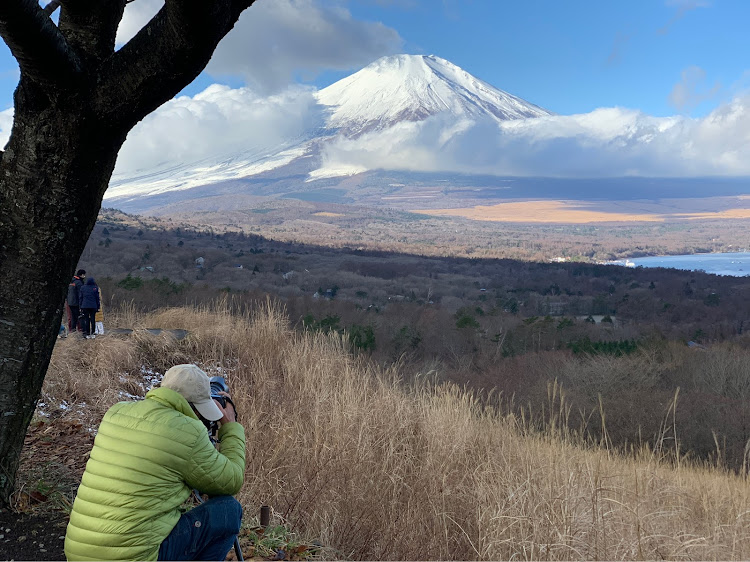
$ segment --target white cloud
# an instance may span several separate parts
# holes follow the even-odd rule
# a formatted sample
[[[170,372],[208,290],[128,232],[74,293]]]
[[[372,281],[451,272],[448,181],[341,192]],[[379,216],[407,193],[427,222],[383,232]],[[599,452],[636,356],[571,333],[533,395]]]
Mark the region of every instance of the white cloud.
[[[205,71],[214,77],[239,76],[255,90],[266,94],[283,90],[299,75],[308,80],[325,70],[348,70],[365,65],[382,56],[399,52],[404,43],[397,31],[381,23],[357,20],[348,11],[345,0],[258,0],[244,12],[235,26],[219,44]],[[164,0],[138,0],[127,4],[117,35],[117,43],[121,46],[136,34],[164,5]]]
[[[605,62],[605,66],[615,66],[621,63],[622,54],[626,46],[632,37],[630,34],[626,34],[618,31],[614,38],[612,48]]]
[[[256,90],[268,93],[282,89],[292,82],[296,74],[301,73],[304,78],[310,78],[324,70],[347,70],[368,64],[379,57],[398,52],[404,43],[397,31],[378,22],[368,22],[354,19],[341,0],[258,0],[252,7],[244,12],[234,29],[219,45],[206,71],[213,76],[231,75],[240,76]]]
[[[117,34],[116,41],[118,45],[122,45],[131,39],[161,8],[164,4],[164,0],[139,0],[128,3],[126,6],[123,18],[120,23]]]
[[[405,122],[383,132],[369,134],[355,139],[340,139],[329,144],[323,154],[324,166],[316,175],[325,178],[327,170],[399,169],[417,171],[447,171],[504,175],[570,177],[615,177],[629,175],[663,177],[720,176],[750,176],[750,94],[743,94],[699,120],[686,117],[655,118],[634,110],[606,107],[586,114],[508,121],[499,126],[494,121],[455,121],[440,115],[419,123]],[[215,84],[193,98],[182,97],[167,103],[145,119],[130,134],[120,154],[116,174],[132,177],[168,166],[196,163],[217,155],[225,157],[238,154],[273,155],[285,147],[305,140],[322,124],[323,116],[311,89],[297,87],[265,98],[246,88],[233,89]],[[0,111],[0,146],[6,145],[12,125],[13,109]]]
[[[0,147],[5,147],[9,139],[13,123],[14,108],[10,108],[0,112]]]
[[[328,146],[324,154],[324,168],[354,169],[358,167],[426,171],[448,171],[527,176],[578,177],[614,177],[630,175],[662,177],[681,177],[711,175],[750,175],[750,96],[746,95],[720,107],[702,120],[683,117],[655,118],[636,111],[618,108],[599,109],[587,114],[567,116],[554,116],[505,122],[499,126],[491,121],[465,123],[454,131],[455,124],[438,115],[421,123],[405,123],[395,129],[366,135],[356,139],[340,139]]]
[[[586,114],[548,117],[502,122],[465,120],[458,122],[444,114],[419,122],[404,122],[382,132],[370,133],[356,139],[340,138],[325,145],[322,168],[314,177],[323,177],[342,170],[395,169],[418,171],[445,171],[505,175],[565,177],[615,177],[633,175],[652,177],[733,176],[750,175],[750,93],[723,105],[701,120],[682,116],[659,118],[624,108],[602,108]],[[265,98],[247,88],[233,89],[215,84],[193,98],[181,97],[158,109],[131,132],[118,160],[117,173],[122,177],[133,177],[168,167],[190,165],[214,157],[261,160],[313,137],[325,117],[311,89],[296,87]],[[0,131],[6,135],[13,112],[0,112]]]
[[[676,8],[674,14],[664,27],[659,29],[658,33],[663,34],[667,34],[673,25],[685,16],[690,11],[711,6],[711,1],[707,0],[666,0],[666,6]]]
[[[220,85],[214,85],[192,98],[185,96],[172,100],[147,117],[132,130],[119,155],[115,173],[129,175],[139,171],[147,171],[163,167],[194,163],[217,155],[225,157],[241,153],[264,152],[272,153],[290,141],[297,141],[309,131],[319,126],[321,117],[311,89],[299,87],[291,88],[277,95],[262,98],[248,88],[233,89]]]
[[[503,175],[568,177],[613,177],[636,175],[649,177],[750,176],[750,93],[744,93],[699,120],[682,116],[659,118],[624,108],[602,108],[586,114],[508,121],[499,125],[493,121],[456,121],[442,114],[421,122],[405,122],[387,130],[353,139],[338,139],[328,144],[323,153],[323,167],[315,177],[327,177],[327,170],[342,173],[372,169],[396,169],[418,171],[446,171]],[[259,162],[314,135],[325,119],[312,89],[295,87],[265,98],[247,88],[234,89],[216,84],[194,97],[179,97],[158,109],[132,130],[119,156],[116,172],[121,178],[144,176],[171,167],[195,164],[213,157],[253,157]],[[12,127],[13,109],[0,111],[0,147],[6,144]]]
[[[706,73],[703,69],[697,66],[690,66],[682,71],[681,76],[681,80],[674,86],[669,98],[670,104],[681,111],[690,109],[697,106],[704,101],[714,98],[721,91],[721,85],[718,81],[709,89],[705,88]]]

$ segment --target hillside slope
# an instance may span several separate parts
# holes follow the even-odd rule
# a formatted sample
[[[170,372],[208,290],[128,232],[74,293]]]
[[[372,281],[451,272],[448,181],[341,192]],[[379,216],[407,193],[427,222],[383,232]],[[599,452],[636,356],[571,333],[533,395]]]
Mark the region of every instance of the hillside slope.
[[[192,336],[180,342],[137,335],[129,339],[104,338],[83,342],[62,339],[55,352],[43,394],[48,408],[64,404],[56,419],[70,417],[96,423],[106,407],[130,394],[143,394],[143,372],[161,373],[175,361],[197,361],[212,373],[225,374],[249,437],[247,476],[239,498],[248,514],[256,514],[261,503],[269,505],[292,528],[335,548],[335,557],[350,559],[535,560],[750,559],[750,488],[744,478],[692,465],[683,459],[672,465],[673,450],[666,445],[654,451],[642,450],[627,458],[598,448],[578,445],[573,435],[552,430],[540,435],[518,417],[483,407],[478,399],[452,385],[401,384],[397,370],[384,371],[348,353],[338,336],[293,333],[282,310],[261,306],[249,315],[233,315],[226,300],[212,308],[160,310],[148,316],[134,315],[132,309],[109,319],[115,324],[189,329]],[[565,407],[552,393],[551,410],[564,416]]]

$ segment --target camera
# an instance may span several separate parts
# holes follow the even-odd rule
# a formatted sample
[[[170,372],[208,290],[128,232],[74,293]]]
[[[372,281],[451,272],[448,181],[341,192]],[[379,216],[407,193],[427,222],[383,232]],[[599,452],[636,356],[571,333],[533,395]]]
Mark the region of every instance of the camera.
[[[217,401],[223,408],[227,408],[227,403],[231,404],[235,411],[235,417],[237,417],[236,408],[233,401],[227,396],[220,394],[221,392],[229,394],[229,388],[223,376],[214,376],[209,379],[210,387],[210,394],[211,398]],[[212,437],[216,435],[219,426],[218,421],[210,421],[203,419],[203,422]]]
[[[209,379],[210,384],[211,398],[218,401],[224,409],[226,407],[227,397],[220,394],[222,392],[229,394],[229,388],[223,376],[214,376]],[[228,400],[231,404],[231,399]]]

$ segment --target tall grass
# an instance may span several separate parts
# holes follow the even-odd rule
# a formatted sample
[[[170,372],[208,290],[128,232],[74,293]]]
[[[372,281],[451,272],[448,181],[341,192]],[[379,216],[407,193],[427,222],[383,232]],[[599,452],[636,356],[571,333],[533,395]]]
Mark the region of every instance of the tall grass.
[[[44,388],[48,402],[87,401],[87,411],[95,421],[123,390],[137,395],[143,367],[161,372],[176,362],[192,361],[227,376],[248,438],[246,483],[238,496],[248,514],[256,514],[261,504],[271,505],[277,518],[332,547],[336,557],[366,559],[750,559],[750,489],[746,478],[703,465],[670,462],[661,451],[643,448],[627,457],[579,441],[560,424],[538,432],[527,419],[486,406],[486,402],[454,385],[432,383],[427,376],[405,385],[396,369],[385,370],[349,353],[341,336],[294,332],[283,310],[270,303],[241,311],[228,300],[208,307],[168,309],[143,317],[131,310],[116,320],[137,327],[186,328],[191,334],[182,341],[137,330],[129,338],[105,337],[92,340],[59,342]],[[565,416],[565,406],[557,405],[558,415]],[[550,402],[560,401],[557,389]]]

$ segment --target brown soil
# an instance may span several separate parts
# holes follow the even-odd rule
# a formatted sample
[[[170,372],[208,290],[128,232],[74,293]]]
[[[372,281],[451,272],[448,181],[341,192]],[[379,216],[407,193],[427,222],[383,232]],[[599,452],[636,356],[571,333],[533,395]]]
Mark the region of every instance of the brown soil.
[[[27,433],[17,479],[17,491],[13,497],[10,509],[0,509],[0,560],[65,560],[63,545],[69,510],[93,442],[93,434],[76,421],[60,419],[32,422]]]
[[[54,512],[36,514],[22,513],[16,513],[7,509],[0,509],[0,560],[64,560],[63,546],[67,519],[66,513]]]

